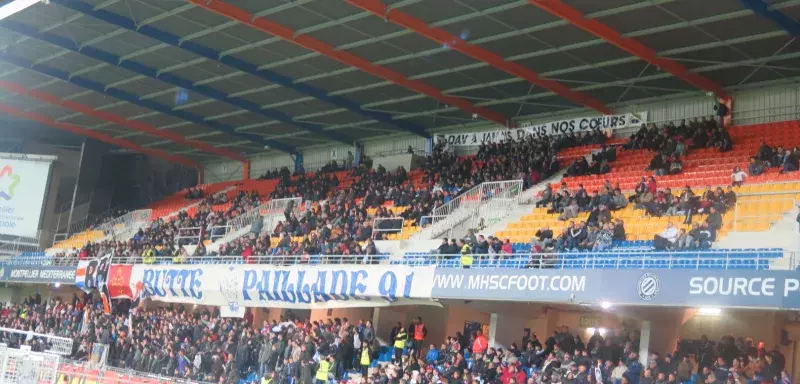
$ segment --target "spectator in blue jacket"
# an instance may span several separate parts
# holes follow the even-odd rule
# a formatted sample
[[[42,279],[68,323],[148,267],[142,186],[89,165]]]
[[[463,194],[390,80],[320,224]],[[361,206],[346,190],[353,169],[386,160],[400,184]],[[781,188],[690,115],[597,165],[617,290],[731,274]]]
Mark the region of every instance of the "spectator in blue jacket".
[[[426,355],[426,361],[431,364],[436,364],[436,363],[439,359],[439,351],[435,346],[434,344],[431,344],[429,350]]]
[[[631,351],[628,361],[626,365],[628,369],[625,375],[627,377],[630,384],[638,384],[643,368],[641,363],[639,362],[637,354]]]
[[[186,373],[187,368],[191,365],[191,363],[187,357],[186,358],[185,353],[183,349],[179,351],[177,364],[179,375],[183,377]]]

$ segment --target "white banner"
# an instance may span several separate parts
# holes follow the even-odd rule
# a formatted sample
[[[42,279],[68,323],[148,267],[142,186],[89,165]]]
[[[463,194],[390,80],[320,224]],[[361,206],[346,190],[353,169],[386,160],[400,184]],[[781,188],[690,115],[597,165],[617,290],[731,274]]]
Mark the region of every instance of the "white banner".
[[[48,179],[51,162],[47,161],[18,160],[14,159],[0,159],[0,234],[25,237],[35,237],[39,226],[45,194],[48,183]]]
[[[531,137],[539,138],[564,134],[590,132],[602,130],[614,130],[622,128],[637,127],[647,122],[647,111],[638,113],[630,113],[619,115],[613,115],[586,117],[556,121],[540,124],[522,123],[519,128],[502,130],[449,134],[436,134],[436,143],[444,141],[449,146],[478,146],[484,143],[500,143],[510,139],[517,141]]]
[[[128,283],[134,296],[139,288],[143,289],[145,296],[157,301],[227,307],[225,313],[234,317],[247,307],[272,307],[306,309],[386,306],[393,305],[438,305],[432,298],[434,267],[332,265],[318,266],[290,266],[284,267],[261,265],[235,265],[231,266],[209,265],[134,265]]]

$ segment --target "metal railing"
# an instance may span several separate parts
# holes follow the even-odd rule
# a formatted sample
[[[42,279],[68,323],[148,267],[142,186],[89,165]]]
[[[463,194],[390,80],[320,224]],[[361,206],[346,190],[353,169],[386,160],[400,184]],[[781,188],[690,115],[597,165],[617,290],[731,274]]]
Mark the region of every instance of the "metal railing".
[[[186,245],[198,245],[203,240],[201,235],[203,234],[202,227],[183,227],[178,229],[175,238],[175,244],[179,247]]]
[[[214,242],[226,236],[230,231],[230,226],[226,225],[221,225],[219,226],[213,226],[209,227],[207,235],[208,239],[212,242]]]
[[[501,219],[509,214],[519,206],[519,198],[523,184],[522,180],[508,180],[495,182],[485,182],[471,189],[445,204],[433,209],[430,215],[421,217],[421,223],[426,223],[425,230],[428,239],[434,239],[444,235],[451,238],[452,230],[458,226],[474,229],[484,225],[491,221]]]
[[[241,256],[189,256],[185,262],[176,262],[172,257],[164,256],[158,256],[153,258],[153,262],[145,263],[141,256],[127,257],[119,257],[115,258],[115,262],[122,262],[134,264],[159,264],[163,265],[186,264],[208,265],[215,264],[247,264],[278,265],[283,266],[299,264],[321,264],[325,265],[340,264],[385,264],[389,258],[389,254],[377,254],[375,255],[269,255],[243,257]]]
[[[152,217],[152,209],[143,209],[134,211],[109,221],[97,227],[97,229],[103,231],[105,236],[109,236],[116,240],[126,240],[133,236],[138,230],[150,224]]]
[[[238,216],[232,219],[225,224],[226,230],[224,236],[215,236],[212,241],[229,242],[246,234],[252,231],[252,226],[259,220],[261,220],[261,227],[258,231],[268,230],[271,231],[277,224],[277,222],[282,220],[287,210],[293,214],[298,215],[304,207],[302,205],[302,198],[298,197],[291,198],[273,199]]]
[[[784,268],[797,269],[797,250],[769,249],[715,249],[673,252],[618,250],[596,252],[526,253],[504,254],[472,254],[473,260],[472,268],[544,268],[567,269],[640,269],[657,268],[680,269],[702,269],[706,268],[727,269],[769,269],[771,260],[779,260],[787,257],[789,261]],[[174,265],[178,264],[193,265],[230,265],[241,264],[286,266],[291,265],[332,265],[345,264],[356,265],[371,264],[421,266],[434,266],[444,268],[463,268],[460,254],[445,255],[432,253],[408,253],[398,260],[390,260],[390,254],[364,255],[273,255],[244,257],[240,256],[189,256],[185,262],[177,262],[170,256],[155,256],[152,262],[145,263],[141,256],[115,257],[115,262],[131,264]]]
[[[473,262],[469,268],[542,268],[565,269],[646,269],[650,268],[669,269],[750,269],[765,270],[770,268],[770,260],[776,260],[786,257],[790,258],[791,269],[796,269],[796,251],[759,249],[745,250],[711,250],[667,252],[641,251],[577,252],[504,254],[472,254]],[[412,266],[435,266],[445,268],[466,268],[461,261],[462,255],[420,254],[406,254],[400,264]]]
[[[61,357],[57,354],[42,352],[35,352],[30,349],[24,349],[10,348],[4,344],[0,344],[0,383],[20,383],[55,384],[58,376],[57,371]]]
[[[41,230],[39,230],[34,237],[17,237],[2,235],[0,235],[0,256],[13,256],[18,255],[24,252],[38,252],[42,250],[40,245],[41,243]]]
[[[402,240],[403,231],[405,227],[405,219],[401,217],[389,217],[385,218],[373,218],[372,234],[371,236],[373,240],[382,239],[381,235],[396,234],[400,235],[400,240]]]
[[[386,157],[390,156],[408,154],[408,147],[404,148],[399,148],[390,150],[378,151],[367,155],[376,160],[382,157]],[[425,154],[425,148],[414,148],[412,145],[412,149],[415,155],[419,155],[424,156]]]
[[[800,119],[800,103],[797,102],[791,105],[775,106],[745,110],[734,109],[732,116],[733,125],[747,125],[797,120]]]
[[[28,338],[28,337],[41,339],[45,340],[46,344],[49,348],[45,352],[51,353],[64,356],[72,355],[73,339],[51,335],[43,334],[30,331],[7,328],[0,328],[0,333],[14,334],[23,339]]]
[[[72,383],[111,384],[210,384],[208,382],[178,378],[160,374],[137,371],[130,369],[119,368],[106,365],[104,366],[81,361],[62,359],[62,363],[58,365],[57,373],[58,377],[57,383],[67,382]]]

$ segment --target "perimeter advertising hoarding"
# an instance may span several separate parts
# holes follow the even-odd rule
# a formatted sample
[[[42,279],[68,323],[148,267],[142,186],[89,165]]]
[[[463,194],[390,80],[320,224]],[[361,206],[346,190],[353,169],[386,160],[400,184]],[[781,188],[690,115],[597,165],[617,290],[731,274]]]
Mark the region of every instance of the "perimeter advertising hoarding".
[[[708,307],[748,307],[786,309],[800,309],[800,273],[792,271],[710,270],[662,269],[640,270],[604,270],[474,269],[470,270],[437,268],[433,285],[433,297],[438,298],[575,303],[599,303],[605,301],[617,304],[642,305]]]
[[[729,307],[800,310],[800,273],[793,271],[716,270],[706,269],[594,270],[566,269],[470,269],[394,266],[372,266],[340,265],[334,266],[200,265],[111,265],[108,275],[108,287],[111,297],[150,298],[156,301],[226,306],[233,311],[245,307],[321,308],[366,307],[393,305],[436,305],[439,299],[519,301],[594,304],[604,302],[631,305],[693,307]]]
[[[4,282],[31,283],[36,283],[51,284],[55,283],[68,284],[74,284],[75,280],[75,267],[69,266],[60,267],[52,266],[43,266],[39,267],[25,266],[16,266],[8,265],[0,268],[0,280]]]

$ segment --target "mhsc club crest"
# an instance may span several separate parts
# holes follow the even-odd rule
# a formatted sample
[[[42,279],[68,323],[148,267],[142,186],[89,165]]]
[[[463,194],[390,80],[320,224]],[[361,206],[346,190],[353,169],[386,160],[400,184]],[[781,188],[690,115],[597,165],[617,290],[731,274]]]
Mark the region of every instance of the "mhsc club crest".
[[[649,301],[653,299],[658,295],[660,288],[660,280],[656,274],[648,272],[642,275],[639,279],[637,285],[637,292],[639,296],[642,300]]]

